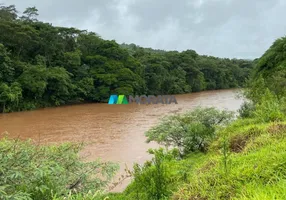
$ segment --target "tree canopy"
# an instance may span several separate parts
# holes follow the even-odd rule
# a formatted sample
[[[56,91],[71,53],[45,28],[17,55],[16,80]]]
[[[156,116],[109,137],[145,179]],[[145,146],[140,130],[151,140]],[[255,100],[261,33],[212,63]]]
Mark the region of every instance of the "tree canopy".
[[[0,9],[0,83],[1,87],[0,96],[0,111],[6,112],[26,110],[49,106],[54,106],[84,101],[89,102],[106,102],[111,94],[119,93],[126,95],[150,95],[177,94],[209,90],[242,87],[252,68],[252,61],[237,59],[220,58],[209,56],[199,55],[193,50],[187,50],[182,52],[158,50],[140,47],[134,44],[119,44],[112,40],[104,40],[98,34],[74,28],[58,27],[38,20],[38,11],[36,7],[28,7],[21,16],[14,5],[6,6],[1,4]]]

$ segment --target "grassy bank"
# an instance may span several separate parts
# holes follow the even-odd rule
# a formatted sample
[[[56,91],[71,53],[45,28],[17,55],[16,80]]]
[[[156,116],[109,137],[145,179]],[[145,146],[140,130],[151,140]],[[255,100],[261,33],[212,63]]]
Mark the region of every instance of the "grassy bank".
[[[236,122],[220,133],[221,137],[212,144],[212,150],[203,157],[208,157],[193,173],[196,175],[191,177],[188,183],[178,189],[173,196],[174,199],[255,199],[259,200],[266,199],[286,199],[286,190],[285,192],[286,176],[286,122],[254,124],[253,121],[250,125],[248,120],[241,120]]]
[[[234,122],[226,128],[220,131],[217,139],[211,143],[208,153],[192,153],[188,155],[183,159],[177,160],[175,156],[171,160],[162,159],[162,163],[161,167],[167,169],[168,181],[165,182],[165,186],[170,193],[159,199],[199,199],[203,200],[208,199],[255,199],[259,200],[280,199],[286,199],[286,121],[278,122],[261,123],[251,119],[242,119]],[[110,195],[108,199],[147,199],[148,194],[140,193],[136,193],[136,183],[134,181],[122,194]],[[146,173],[145,176],[151,178],[150,174]]]

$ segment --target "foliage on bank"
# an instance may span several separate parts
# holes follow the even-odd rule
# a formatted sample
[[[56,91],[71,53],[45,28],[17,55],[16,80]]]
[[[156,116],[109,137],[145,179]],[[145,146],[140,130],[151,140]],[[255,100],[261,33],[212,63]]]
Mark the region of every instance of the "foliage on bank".
[[[30,141],[23,141],[16,139],[9,139],[5,137],[0,140],[0,199],[3,200],[47,200],[61,198],[73,194],[82,194],[90,192],[94,194],[99,190],[103,190],[110,181],[114,174],[118,169],[118,165],[113,163],[97,161],[91,162],[82,162],[79,156],[79,152],[82,148],[82,145],[70,144],[65,144],[57,146],[52,145],[48,146],[40,146],[36,145]]]
[[[14,6],[6,6],[0,5],[0,112],[8,112],[35,109],[40,107],[55,106],[83,102],[106,102],[111,94],[138,95],[148,94],[153,95],[188,93],[206,90],[242,87],[252,68],[252,61],[233,59],[224,59],[208,56],[201,56],[191,49],[182,52],[172,51],[168,52],[142,48],[135,45],[120,45],[113,41],[105,40],[95,33],[74,28],[58,27],[37,20],[38,11],[35,7],[27,8],[21,17]]]
[[[194,110],[187,112],[183,114],[175,115],[168,116],[162,119],[160,124],[152,128],[146,132],[147,142],[155,141],[167,147],[176,147],[179,151],[180,155],[188,154],[197,151],[206,152],[211,141],[215,138],[216,127],[228,124],[234,117],[234,113],[229,111],[224,110],[222,111],[218,110],[213,107],[207,108],[199,108],[199,107]]]
[[[248,84],[249,91],[246,96],[251,100],[256,101],[264,90],[261,90],[261,88],[267,88],[276,95],[279,99],[286,97],[286,75],[285,77],[286,71],[286,60],[285,53],[286,37],[281,37],[276,40],[270,47],[262,56],[261,58],[255,61],[255,67],[250,80]]]

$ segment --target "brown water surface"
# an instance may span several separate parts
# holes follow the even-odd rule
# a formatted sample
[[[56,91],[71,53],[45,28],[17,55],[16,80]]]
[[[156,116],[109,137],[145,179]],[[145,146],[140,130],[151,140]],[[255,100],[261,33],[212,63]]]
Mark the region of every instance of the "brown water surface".
[[[171,104],[165,105],[161,104],[153,105],[135,105],[137,104],[121,105],[95,104],[88,104],[41,109],[33,111],[2,114],[0,116],[0,133],[7,131],[10,137],[18,137],[22,139],[31,138],[41,144],[58,143],[69,141],[74,142],[84,142],[88,144],[82,153],[89,160],[93,160],[99,157],[105,160],[119,162],[121,166],[120,174],[123,171],[125,164],[132,169],[133,162],[142,163],[151,157],[146,152],[147,148],[157,147],[158,145],[154,143],[146,144],[145,139],[144,132],[157,123],[160,118],[166,115],[183,112],[192,109],[197,106],[214,106],[222,109],[226,109],[236,111],[240,106],[243,100],[235,98],[239,90],[218,90],[180,95],[176,95],[178,104]],[[127,181],[113,191],[119,191],[123,189],[129,181]]]

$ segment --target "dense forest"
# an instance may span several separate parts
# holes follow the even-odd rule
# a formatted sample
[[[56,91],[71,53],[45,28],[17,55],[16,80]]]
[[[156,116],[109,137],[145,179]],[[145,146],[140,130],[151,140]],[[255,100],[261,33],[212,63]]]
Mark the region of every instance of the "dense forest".
[[[35,7],[28,7],[20,17],[14,5],[7,6],[3,5],[0,8],[0,112],[6,112],[28,110],[43,107],[84,102],[106,102],[110,94],[141,95],[178,94],[208,90],[242,87],[252,68],[252,60],[227,59],[199,55],[193,50],[187,50],[182,52],[157,50],[137,46],[133,44],[119,44],[112,40],[105,40],[95,33],[84,30],[79,30],[75,28],[57,27],[49,23],[42,22],[37,19],[38,11]]]

